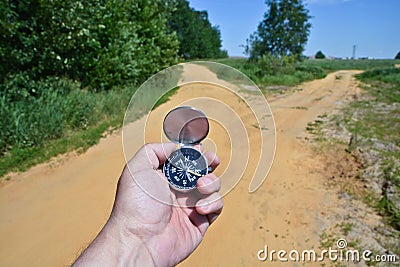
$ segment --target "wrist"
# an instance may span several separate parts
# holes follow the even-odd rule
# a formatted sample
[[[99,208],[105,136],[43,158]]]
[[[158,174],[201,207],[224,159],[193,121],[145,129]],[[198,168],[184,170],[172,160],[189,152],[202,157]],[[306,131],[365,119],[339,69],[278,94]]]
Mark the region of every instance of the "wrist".
[[[145,243],[138,237],[133,234],[128,232],[117,219],[112,214],[106,224],[96,238],[90,245],[81,255],[74,264],[74,266],[154,266],[155,264],[151,255]]]
[[[117,262],[119,266],[155,266],[155,264],[151,254],[145,242],[141,238],[130,231],[129,230],[121,219],[121,218],[114,217],[112,213],[104,229],[105,234],[107,235],[107,239],[111,241],[113,245],[113,248],[118,248],[118,251],[115,251],[115,255],[118,260]]]

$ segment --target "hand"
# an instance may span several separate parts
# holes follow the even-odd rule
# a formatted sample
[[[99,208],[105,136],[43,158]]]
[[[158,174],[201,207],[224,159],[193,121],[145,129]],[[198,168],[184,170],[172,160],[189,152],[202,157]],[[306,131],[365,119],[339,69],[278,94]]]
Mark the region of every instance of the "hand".
[[[197,190],[193,190],[188,193],[180,192],[171,189],[165,177],[159,168],[176,148],[173,143],[166,144],[148,144],[141,148],[125,167],[119,181],[114,207],[107,223],[103,229],[92,243],[78,259],[74,265],[108,265],[173,266],[180,262],[192,253],[202,240],[208,228],[221,212],[224,203],[218,192],[220,188],[220,179],[212,173],[197,179]],[[204,153],[213,170],[220,164],[217,156],[211,153]]]

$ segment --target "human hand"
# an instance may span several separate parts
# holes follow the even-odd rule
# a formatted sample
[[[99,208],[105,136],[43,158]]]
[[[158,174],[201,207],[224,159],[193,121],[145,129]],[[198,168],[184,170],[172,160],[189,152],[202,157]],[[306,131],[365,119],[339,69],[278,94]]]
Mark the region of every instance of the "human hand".
[[[125,167],[118,184],[117,194],[112,212],[106,225],[93,242],[77,261],[76,265],[106,264],[115,265],[138,265],[173,266],[180,262],[192,253],[199,244],[209,226],[220,214],[223,206],[223,201],[218,192],[220,188],[220,179],[212,173],[202,177],[197,181],[197,189],[189,192],[179,192],[171,188],[159,168],[176,148],[175,144],[167,143],[165,144],[148,144],[141,148]],[[204,153],[210,165],[214,170],[219,164],[219,158],[212,153]]]

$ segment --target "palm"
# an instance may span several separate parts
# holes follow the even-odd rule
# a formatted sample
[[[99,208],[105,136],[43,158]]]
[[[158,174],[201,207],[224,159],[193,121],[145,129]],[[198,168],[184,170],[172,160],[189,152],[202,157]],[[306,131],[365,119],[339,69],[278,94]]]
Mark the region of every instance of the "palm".
[[[199,200],[205,196],[194,190],[189,193],[182,193],[171,190],[161,171],[143,167],[136,160],[134,164],[129,165],[129,170],[125,169],[119,183],[116,204],[112,213],[121,213],[125,217],[130,219],[127,228],[129,232],[138,237],[145,243],[149,250],[157,266],[165,264],[169,266],[177,264],[188,256],[200,243],[210,223],[207,215],[203,215],[199,214],[195,207]],[[159,162],[155,162],[151,155],[147,155],[153,166],[158,166]]]

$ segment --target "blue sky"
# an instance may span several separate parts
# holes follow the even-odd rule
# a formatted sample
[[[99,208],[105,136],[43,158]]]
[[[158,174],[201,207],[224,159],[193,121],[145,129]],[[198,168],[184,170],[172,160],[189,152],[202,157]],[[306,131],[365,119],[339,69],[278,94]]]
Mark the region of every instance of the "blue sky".
[[[356,45],[356,57],[393,58],[400,50],[400,0],[306,0],[304,2],[312,17],[311,22],[313,26],[309,38],[304,54],[313,55],[321,49],[326,56],[343,57],[351,57],[353,45]],[[198,10],[207,10],[212,24],[219,25],[222,34],[223,48],[228,50],[229,56],[243,56],[243,49],[239,45],[244,45],[250,33],[254,32],[258,24],[262,20],[266,7],[264,0],[189,0],[190,6]]]

